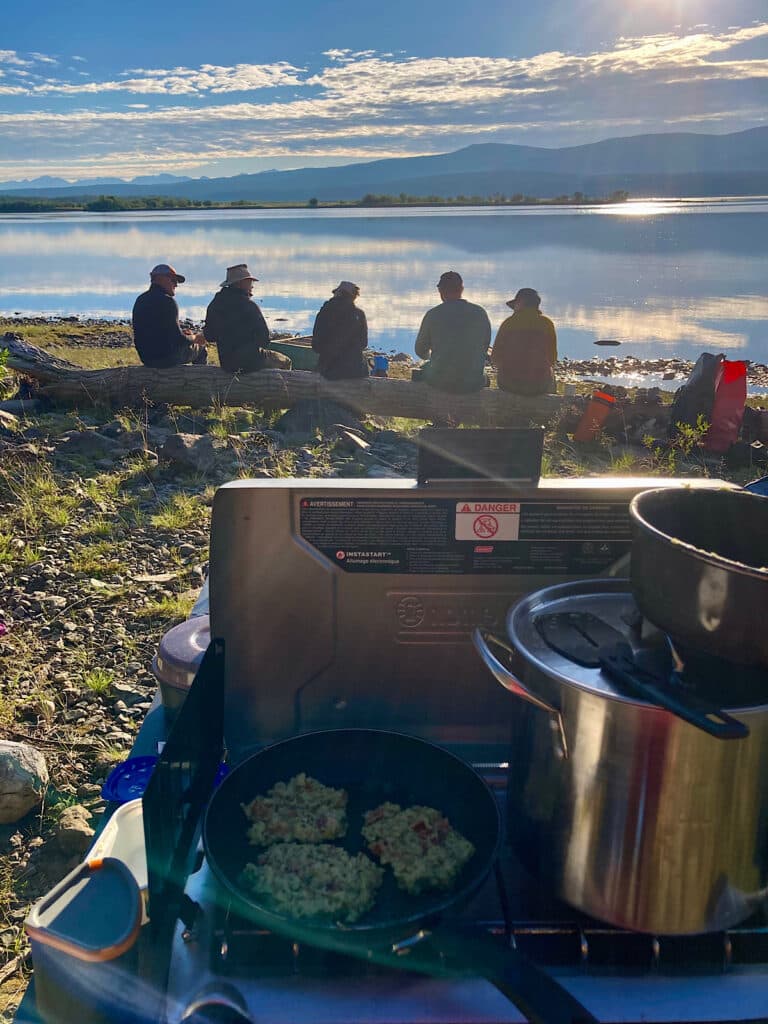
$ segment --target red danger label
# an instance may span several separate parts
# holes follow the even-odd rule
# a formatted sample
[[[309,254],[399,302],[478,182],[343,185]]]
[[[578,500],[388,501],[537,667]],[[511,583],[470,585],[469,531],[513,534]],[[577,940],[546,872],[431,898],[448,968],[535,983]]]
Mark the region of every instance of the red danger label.
[[[495,516],[489,514],[485,514],[476,517],[473,524],[473,532],[478,538],[487,539],[494,537],[497,533],[499,528],[499,523]]]

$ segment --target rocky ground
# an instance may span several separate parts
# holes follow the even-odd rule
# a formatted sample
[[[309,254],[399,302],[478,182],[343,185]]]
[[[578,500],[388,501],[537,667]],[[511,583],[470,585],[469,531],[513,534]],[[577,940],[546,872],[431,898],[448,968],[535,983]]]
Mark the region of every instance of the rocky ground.
[[[133,353],[130,320],[109,321],[75,317],[14,317],[0,318],[0,329],[17,331],[33,344],[43,344],[34,338],[50,332],[57,345],[77,349],[99,348],[106,349],[125,349],[128,357]],[[677,358],[644,359],[633,355],[624,355],[618,346],[601,348],[598,354],[589,359],[579,360],[564,358],[558,364],[556,371],[559,380],[569,381],[591,376],[603,377],[633,375],[652,375],[675,384],[670,384],[670,390],[686,380],[693,366],[693,362]],[[768,364],[752,362],[748,368],[748,384],[753,387],[768,388]],[[419,361],[405,353],[389,356],[395,375],[401,372],[405,375]],[[199,331],[201,324],[192,321],[185,321],[183,325]]]
[[[0,401],[0,776],[7,744],[25,743],[45,759],[28,774],[36,775],[39,794],[19,821],[3,818],[1,784],[0,827],[0,1019],[9,1019],[31,969],[21,926],[28,907],[83,857],[102,811],[101,786],[112,767],[129,755],[134,736],[156,690],[150,663],[164,631],[187,616],[207,572],[209,513],[216,487],[236,477],[414,476],[418,422],[356,420],[344,408],[325,407],[321,422],[311,408],[266,416],[252,409],[193,410],[153,406],[105,413],[42,406],[30,414],[4,412]],[[544,471],[548,474],[669,473],[725,475],[742,481],[758,474],[750,467],[733,472],[722,460],[702,457],[694,443],[667,444],[659,394],[626,397],[614,430],[595,443],[578,447],[569,437],[587,399],[576,397],[546,434]],[[59,355],[73,349],[98,351],[101,365],[114,365],[131,341],[125,324],[43,319],[12,328]],[[8,375],[0,384],[0,399],[14,395],[19,382]]]

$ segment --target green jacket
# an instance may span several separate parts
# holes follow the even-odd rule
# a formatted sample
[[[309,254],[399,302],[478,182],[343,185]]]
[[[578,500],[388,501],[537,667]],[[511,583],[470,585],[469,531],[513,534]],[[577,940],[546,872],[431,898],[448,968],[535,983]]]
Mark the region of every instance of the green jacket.
[[[443,302],[425,313],[415,344],[416,355],[431,361],[423,368],[423,379],[436,388],[455,393],[468,392],[482,388],[485,382],[484,373],[487,352],[491,337],[491,325],[486,311],[478,305],[473,304],[462,298]]]

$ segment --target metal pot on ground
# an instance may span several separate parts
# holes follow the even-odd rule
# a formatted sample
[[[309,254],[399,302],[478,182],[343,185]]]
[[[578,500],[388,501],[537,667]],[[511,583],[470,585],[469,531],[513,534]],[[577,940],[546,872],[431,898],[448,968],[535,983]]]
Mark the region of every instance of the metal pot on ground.
[[[730,711],[750,730],[746,739],[719,740],[661,708],[624,692],[598,667],[585,668],[549,647],[536,627],[537,617],[560,612],[588,612],[628,636],[628,624],[638,613],[626,580],[589,580],[552,587],[530,595],[508,612],[506,639],[475,632],[475,645],[492,673],[518,699],[509,703],[514,725],[508,790],[510,840],[522,861],[568,903],[597,918],[625,928],[660,934],[689,934],[725,929],[748,917],[760,900],[768,875],[768,673],[763,703]]]

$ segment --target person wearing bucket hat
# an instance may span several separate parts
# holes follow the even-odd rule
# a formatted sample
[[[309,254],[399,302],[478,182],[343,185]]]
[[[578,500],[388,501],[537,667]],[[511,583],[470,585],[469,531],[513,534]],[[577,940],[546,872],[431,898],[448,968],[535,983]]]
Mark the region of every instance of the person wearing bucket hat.
[[[415,353],[427,362],[412,373],[413,379],[424,381],[437,389],[453,393],[464,393],[480,389],[486,385],[484,369],[491,336],[491,325],[486,311],[480,306],[463,299],[463,280],[458,272],[449,269],[440,276],[437,286],[442,302],[424,315],[415,343]]]
[[[205,339],[217,345],[219,360],[222,369],[231,373],[247,373],[269,368],[291,369],[291,362],[288,357],[269,349],[270,336],[268,327],[260,308],[252,299],[253,285],[258,279],[250,273],[246,263],[227,267],[225,279],[207,309],[204,330]]]
[[[554,393],[556,389],[553,369],[558,357],[556,332],[553,322],[540,312],[541,297],[533,288],[521,288],[507,304],[514,313],[501,324],[492,347],[491,362],[496,368],[499,389],[523,395],[534,395]]]
[[[177,272],[170,264],[162,263],[155,266],[150,272],[150,288],[136,299],[132,313],[132,322],[135,346],[142,364],[155,368],[168,368],[189,363],[204,364],[208,361],[205,340],[201,335],[182,329],[179,323],[179,309],[174,297],[177,285],[185,282],[185,277]]]
[[[364,311],[356,306],[355,302],[360,293],[359,287],[351,281],[343,280],[332,291],[332,297],[323,304],[315,319],[312,337],[312,349],[319,354],[318,371],[324,377],[332,380],[360,378],[369,376],[369,365],[363,353],[368,343],[367,321]]]

